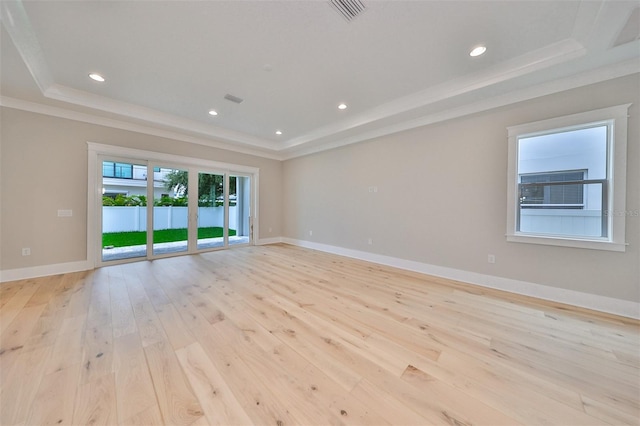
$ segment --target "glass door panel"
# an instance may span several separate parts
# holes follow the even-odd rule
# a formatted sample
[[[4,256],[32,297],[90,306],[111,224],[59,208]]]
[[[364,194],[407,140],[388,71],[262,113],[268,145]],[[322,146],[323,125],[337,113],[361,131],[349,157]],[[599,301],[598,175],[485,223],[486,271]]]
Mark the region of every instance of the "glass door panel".
[[[173,253],[186,252],[188,248],[188,170],[184,170],[167,167],[161,167],[155,166],[153,170],[153,252],[154,256]]]
[[[142,257],[147,257],[147,186],[146,179],[147,165],[145,164],[103,160],[99,163],[102,168],[102,215],[101,232],[102,262]]]
[[[229,245],[242,244],[246,244],[250,242],[251,230],[251,207],[250,203],[251,195],[250,177],[244,176],[229,176]]]
[[[201,172],[198,175],[198,190],[197,249],[200,250],[225,246],[224,234],[225,222],[224,193],[224,175]]]

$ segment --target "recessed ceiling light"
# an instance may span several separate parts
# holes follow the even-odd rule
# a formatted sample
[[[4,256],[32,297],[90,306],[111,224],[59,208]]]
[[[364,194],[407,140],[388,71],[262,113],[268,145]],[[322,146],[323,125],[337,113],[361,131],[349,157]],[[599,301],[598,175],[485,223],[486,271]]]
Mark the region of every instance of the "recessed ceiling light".
[[[208,113],[213,116],[217,116],[218,115],[217,111],[216,111],[212,109],[212,111],[211,109]]]
[[[475,57],[479,56],[485,53],[487,49],[485,46],[480,45],[472,49],[470,53],[469,54],[470,56]]]
[[[348,106],[344,103],[342,103],[338,105],[338,109],[343,110],[345,110],[347,107]]]
[[[105,79],[102,75],[95,73],[90,73],[89,76],[92,80],[99,82],[104,82],[105,80]]]
[[[282,131],[278,130],[274,133],[276,133],[276,135],[282,135]]]

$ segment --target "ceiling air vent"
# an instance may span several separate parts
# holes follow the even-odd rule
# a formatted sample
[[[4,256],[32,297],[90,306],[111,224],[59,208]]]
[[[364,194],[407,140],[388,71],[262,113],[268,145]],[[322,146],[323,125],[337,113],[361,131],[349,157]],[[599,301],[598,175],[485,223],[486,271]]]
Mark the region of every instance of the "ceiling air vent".
[[[331,6],[341,14],[347,21],[351,21],[364,11],[365,7],[363,3],[359,0],[330,0],[329,2]]]
[[[223,97],[226,99],[232,102],[239,104],[243,102],[243,99],[232,95],[231,94],[227,94]]]

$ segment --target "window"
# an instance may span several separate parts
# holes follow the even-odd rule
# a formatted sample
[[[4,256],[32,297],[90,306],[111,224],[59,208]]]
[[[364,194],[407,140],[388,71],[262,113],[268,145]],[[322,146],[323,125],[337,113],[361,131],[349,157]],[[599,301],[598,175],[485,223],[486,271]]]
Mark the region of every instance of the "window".
[[[537,173],[520,175],[520,198],[521,208],[558,209],[556,208],[573,209],[584,209],[584,186],[580,184],[570,183],[559,185],[545,185],[545,183],[556,182],[583,182],[585,179],[585,171],[569,171],[567,172]]]
[[[625,249],[624,239],[625,219],[624,211],[625,207],[627,105],[623,105],[554,119],[509,127],[509,164],[507,241],[621,251]]]
[[[103,164],[103,177],[133,179],[133,165],[125,163],[109,162],[105,161]]]

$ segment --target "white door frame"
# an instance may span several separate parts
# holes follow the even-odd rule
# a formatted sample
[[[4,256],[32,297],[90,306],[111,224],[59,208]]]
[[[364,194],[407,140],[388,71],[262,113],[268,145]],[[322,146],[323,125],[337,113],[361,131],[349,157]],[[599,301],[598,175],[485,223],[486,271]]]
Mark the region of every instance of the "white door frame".
[[[259,201],[259,168],[220,162],[197,158],[102,144],[87,141],[88,153],[87,235],[87,262],[91,268],[103,265],[100,245],[102,229],[101,222],[102,178],[102,172],[99,162],[99,157],[104,156],[119,158],[142,162],[148,165],[158,163],[163,163],[189,168],[196,167],[205,170],[213,170],[222,172],[227,176],[224,181],[228,181],[228,176],[236,174],[249,176],[251,180],[251,217],[253,225],[253,232],[249,244],[256,244],[253,235],[258,235]],[[147,253],[147,258],[152,258],[154,253]]]

